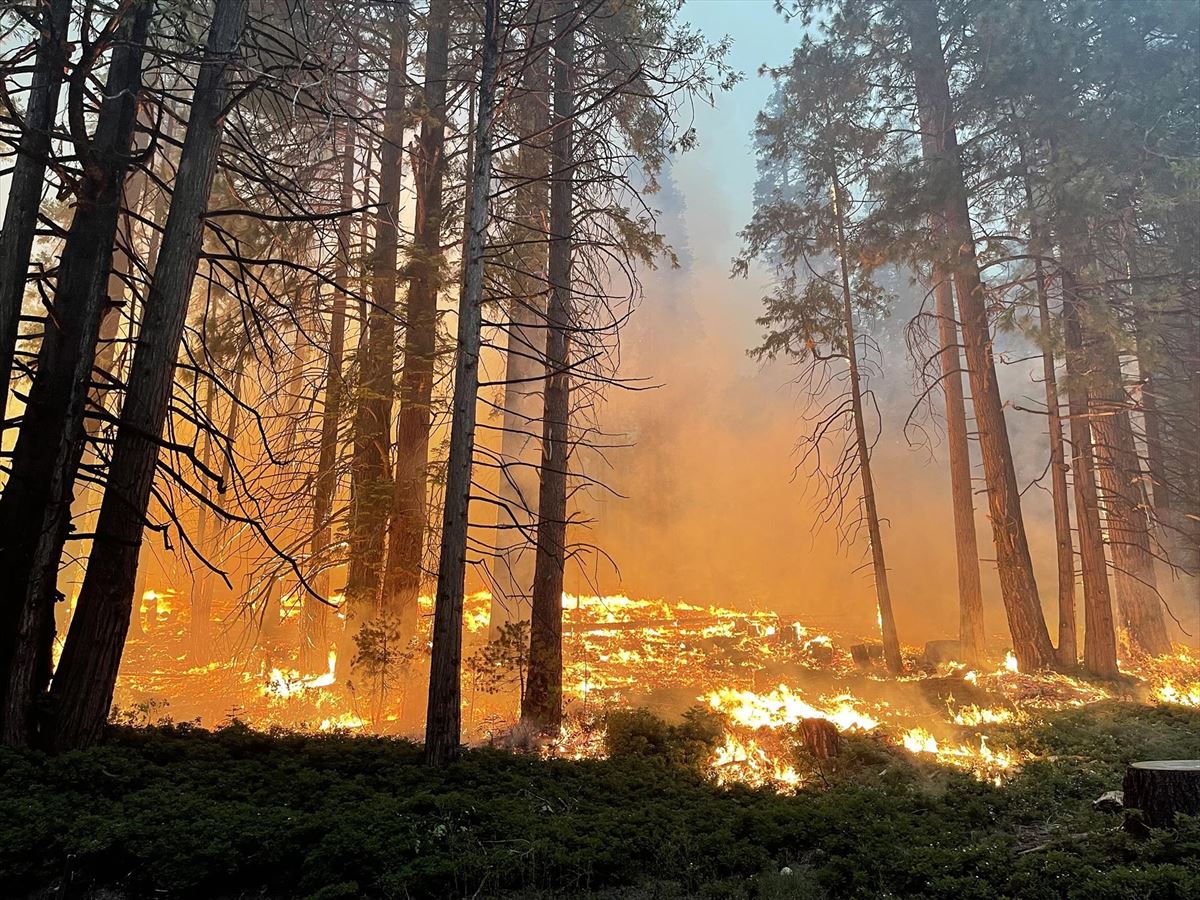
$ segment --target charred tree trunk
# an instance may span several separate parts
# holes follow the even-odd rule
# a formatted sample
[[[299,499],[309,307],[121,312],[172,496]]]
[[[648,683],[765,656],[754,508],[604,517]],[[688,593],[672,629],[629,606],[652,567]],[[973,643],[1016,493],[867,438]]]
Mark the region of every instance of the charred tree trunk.
[[[1124,626],[1133,644],[1148,655],[1157,656],[1172,652],[1158,591],[1149,524],[1142,501],[1141,483],[1142,475],[1135,445],[1118,352],[1104,336],[1091,334],[1089,342],[1096,356],[1096,393],[1089,395],[1096,450],[1096,462],[1113,565],[1118,609]]]
[[[445,161],[445,123],[447,116],[448,50],[451,10],[450,0],[432,0],[429,11],[423,115],[419,140],[413,161],[416,186],[416,231],[406,309],[404,359],[400,385],[400,410],[397,426],[395,484],[385,580],[390,590],[385,602],[409,627],[415,621],[422,574],[422,561],[427,520],[427,471],[437,327],[437,299],[443,276],[442,232]]]
[[[867,524],[884,656],[889,671],[897,675],[904,669],[892,605],[871,467],[871,447],[867,436],[863,405],[862,384],[857,354],[853,303],[844,227],[845,194],[836,171],[833,175],[833,204],[837,230],[837,243],[841,282],[843,326],[846,340],[846,355],[849,371],[852,411],[863,506]]]
[[[975,253],[974,242],[941,41],[935,0],[910,0],[900,6],[909,38],[922,136],[923,153],[946,189],[944,207],[945,235],[952,254],[953,273],[988,492],[989,507],[1003,599],[1015,653],[1023,669],[1030,671],[1055,665],[1056,658],[1042,611],[1020,505],[1020,497],[995,369],[985,297]]]
[[[445,765],[457,755],[461,738],[461,657],[463,608],[474,442],[478,396],[486,232],[492,156],[492,128],[500,50],[499,0],[485,0],[483,43],[473,161],[469,187],[469,221],[464,280],[459,306],[458,341],[452,420],[432,642],[424,759],[428,765]]]
[[[1070,259],[1064,259],[1062,269],[1063,317],[1066,369],[1068,380],[1068,403],[1072,457],[1071,468],[1083,580],[1085,625],[1084,664],[1086,669],[1099,677],[1113,678],[1118,675],[1115,632],[1096,487],[1093,449],[1088,411],[1086,360],[1079,317],[1079,299]]]
[[[943,393],[945,398],[949,462],[957,560],[959,603],[959,644],[962,661],[969,664],[977,664],[985,648],[983,601],[974,510],[970,455],[957,320],[950,276],[943,266],[935,265],[933,274],[936,309],[938,322]]]
[[[570,453],[569,435],[570,403],[570,348],[572,321],[572,246],[574,71],[574,17],[569,14],[573,4],[560,1],[555,26],[553,108],[548,270],[550,291],[547,315],[546,369],[535,569],[532,593],[529,669],[521,710],[522,720],[543,733],[558,733],[562,719],[562,594],[566,552],[567,510],[567,483]]]
[[[139,550],[158,456],[158,441],[166,419],[191,291],[201,247],[204,216],[217,163],[228,96],[227,76],[246,17],[247,0],[217,0],[197,83],[162,246],[150,290],[150,299],[138,338],[92,555],[52,688],[48,744],[58,750],[88,745],[99,738],[106,720],[129,623]]]
[[[350,540],[351,552],[346,597],[359,616],[373,617],[377,611],[393,485],[389,469],[391,424],[394,394],[393,368],[396,343],[396,305],[400,203],[405,112],[406,63],[408,46],[408,4],[398,4],[392,12],[385,119],[380,151],[379,203],[375,219],[375,244],[371,270],[373,302],[367,320],[367,343],[361,363],[359,393],[355,422],[356,440],[353,464],[353,501]]]
[[[547,255],[545,221],[548,216],[549,155],[544,136],[549,130],[549,53],[528,67],[518,112],[523,137],[516,164],[518,184],[514,189],[515,288],[509,306],[498,498],[494,586],[490,623],[493,640],[506,621],[528,621],[534,569],[538,484],[537,467],[540,445],[541,393],[544,379]],[[530,31],[529,45],[540,48],[548,41],[549,20],[542,21],[543,3],[535,4],[537,23]]]
[[[27,743],[31,735],[30,703],[44,690],[51,673],[56,583],[61,550],[69,527],[74,481],[85,441],[83,423],[110,271],[123,182],[129,166],[137,100],[141,87],[141,62],[151,10],[149,3],[139,3],[125,11],[115,33],[115,45],[94,137],[87,137],[81,115],[72,124],[73,137],[84,168],[74,215],[61,256],[53,306],[38,356],[37,369],[13,455],[11,475],[0,501],[0,570],[4,578],[4,643],[0,648],[5,683],[0,718],[0,738],[11,744]],[[79,68],[72,84],[72,92],[84,91],[87,72]]]
[[[11,175],[6,209],[0,234],[0,434],[3,430],[4,413],[18,336],[22,304],[51,144],[50,132],[56,116],[66,62],[65,48],[71,7],[71,0],[50,0],[41,4],[40,32],[19,144]]]

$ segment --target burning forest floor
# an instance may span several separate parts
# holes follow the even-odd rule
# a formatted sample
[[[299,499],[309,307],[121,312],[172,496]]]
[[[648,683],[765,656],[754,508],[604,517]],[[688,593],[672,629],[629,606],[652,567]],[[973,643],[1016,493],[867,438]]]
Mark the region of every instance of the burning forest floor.
[[[866,735],[999,785],[1038,754],[1021,739],[1021,725],[1036,714],[1112,700],[1200,707],[1200,653],[1180,648],[1171,656],[1148,660],[1126,652],[1122,680],[1113,684],[1055,673],[1019,673],[1011,653],[974,667],[953,660],[953,642],[935,642],[923,652],[907,650],[905,673],[893,678],[882,669],[879,646],[779,618],[778,614],[650,599],[564,595],[564,687],[568,719],[559,738],[538,748],[543,755],[576,758],[604,756],[609,718],[637,708],[671,719],[691,708],[703,712],[722,737],[702,764],[715,782],[791,789],[813,783],[814,776],[795,764],[798,750],[830,729],[813,729],[813,721],[831,724],[841,736]],[[127,650],[117,691],[118,721],[148,725],[174,719],[214,728],[235,720],[263,730],[346,731],[414,738],[421,734],[427,666],[429,615],[422,617],[422,629],[407,645],[385,645],[368,666],[348,666],[354,644],[338,633],[309,655],[323,662],[307,671],[295,652],[303,610],[285,596],[278,618],[250,639],[229,637],[219,660],[197,662],[189,658],[189,627],[177,598],[163,598]],[[513,733],[526,661],[528,632],[511,626],[489,642],[489,595],[476,594],[466,598],[464,658],[464,738],[469,744],[529,748]]]
[[[797,790],[716,785],[705,769],[714,734],[641,716],[628,717],[608,735],[609,759],[572,760],[478,748],[443,772],[421,766],[419,747],[401,739],[342,734],[264,733],[236,723],[211,732],[191,726],[115,727],[102,747],[55,757],[0,749],[0,891],[5,897],[188,898],[498,897],[525,900],[554,897],[635,898],[1080,898],[1110,900],[1200,897],[1200,820],[1181,817],[1175,829],[1135,836],[1122,827],[1122,816],[1092,808],[1095,797],[1118,786],[1127,760],[1195,755],[1200,712],[1183,707],[1104,701],[1086,706],[1030,713],[1009,728],[1032,758],[998,786],[871,733],[846,733],[837,761],[795,758],[795,768],[812,786]]]
[[[1003,656],[975,669],[910,651],[901,678],[885,674],[870,646],[761,613],[614,597],[564,597],[568,723],[558,740],[530,748],[510,732],[524,664],[519,628],[489,644],[486,594],[468,597],[463,716],[472,748],[446,772],[425,769],[414,742],[422,696],[378,695],[344,674],[332,641],[326,665],[307,672],[285,649],[297,644],[299,612],[286,601],[251,657],[223,650],[217,663],[188,660],[188,623],[163,602],[129,649],[118,690],[118,712],[105,745],[55,758],[0,750],[0,895],[39,897],[506,897],[681,898],[685,897],[1178,898],[1200,896],[1200,821],[1183,818],[1175,829],[1134,836],[1119,816],[1093,808],[1095,798],[1120,786],[1125,764],[1135,759],[1195,757],[1200,749],[1200,656],[1182,650],[1159,660],[1125,659],[1126,678],[1114,685],[1061,675],[1021,673]],[[425,634],[391,656],[393,684],[423,685]]]

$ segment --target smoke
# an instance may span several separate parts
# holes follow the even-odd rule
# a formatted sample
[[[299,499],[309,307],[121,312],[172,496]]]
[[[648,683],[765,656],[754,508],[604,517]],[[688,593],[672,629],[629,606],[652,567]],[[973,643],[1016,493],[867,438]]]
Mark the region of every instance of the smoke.
[[[681,268],[644,273],[645,298],[624,338],[626,371],[660,385],[649,392],[612,392],[604,416],[606,428],[629,437],[632,447],[608,451],[606,480],[627,499],[595,503],[587,511],[597,519],[592,538],[614,557],[619,570],[600,566],[597,573],[577,573],[573,588],[772,609],[820,627],[871,635],[877,625],[866,538],[840,547],[835,529],[818,517],[822,487],[809,467],[801,467],[796,445],[805,428],[806,400],[792,383],[797,371],[787,361],[760,365],[745,354],[759,339],[754,321],[766,283],[761,273],[731,281],[728,269],[740,225],[711,193],[684,195],[670,176],[657,202],[663,213],[660,225],[681,255]],[[940,421],[917,417],[923,429],[903,431],[918,394],[903,331],[924,302],[924,288],[900,273],[887,286],[898,295],[891,316],[873,328],[883,374],[869,381],[880,409],[882,429],[873,459],[892,593],[902,640],[911,644],[957,634],[957,576],[948,469]],[[1007,410],[1019,481],[1026,489],[1023,504],[1044,607],[1053,624],[1057,597],[1053,524],[1048,492],[1032,482],[1044,475],[1048,454],[1044,415]],[[1007,399],[1029,409],[1041,408],[1040,360],[1031,359],[1035,349],[1019,337],[1005,336],[997,343],[1002,391]],[[997,646],[1006,646],[1006,631],[993,564],[985,495],[977,492],[976,511],[989,636]],[[731,251],[723,259],[707,251],[715,246]],[[977,491],[983,490],[982,471],[976,458]],[[940,411],[941,397],[935,393],[930,404]]]

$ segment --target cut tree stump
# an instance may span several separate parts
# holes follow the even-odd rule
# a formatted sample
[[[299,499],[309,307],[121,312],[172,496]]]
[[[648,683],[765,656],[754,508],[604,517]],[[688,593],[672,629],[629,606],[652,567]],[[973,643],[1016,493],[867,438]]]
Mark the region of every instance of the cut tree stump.
[[[802,718],[799,723],[803,743],[806,749],[816,757],[820,759],[827,759],[837,757],[840,753],[840,735],[835,725],[826,719],[818,718]]]
[[[1123,785],[1124,807],[1140,810],[1145,823],[1156,828],[1172,824],[1177,813],[1200,815],[1200,760],[1158,760],[1132,763],[1127,769]]]

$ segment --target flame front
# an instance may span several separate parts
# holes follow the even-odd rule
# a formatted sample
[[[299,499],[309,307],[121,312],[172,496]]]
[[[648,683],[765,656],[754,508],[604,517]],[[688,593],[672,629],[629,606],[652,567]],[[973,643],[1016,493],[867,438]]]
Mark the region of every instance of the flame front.
[[[859,668],[846,648],[854,641],[782,619],[774,613],[658,599],[564,594],[564,686],[569,714],[560,735],[541,752],[572,758],[594,757],[604,753],[604,714],[615,708],[644,705],[668,716],[696,703],[718,716],[725,731],[706,766],[716,780],[791,789],[805,785],[811,765],[801,763],[803,720],[824,719],[848,739],[878,741],[996,783],[1009,775],[1032,755],[1015,743],[1013,726],[1036,711],[1085,705],[1114,697],[1109,687],[1057,673],[1023,673],[1011,652],[992,666],[969,667],[953,662],[930,668],[911,665],[900,678],[889,678],[879,667]],[[347,621],[343,598],[334,596],[325,668],[305,669],[279,647],[298,647],[305,599],[286,597],[260,661],[238,657],[236,643],[210,660],[195,662],[188,650],[187,599],[170,591],[147,591],[141,605],[143,629],[131,639],[118,686],[118,705],[157,708],[167,699],[170,713],[214,725],[232,716],[258,727],[280,726],[316,731],[357,730],[418,736],[423,705],[416,698],[427,674],[431,599],[421,598],[420,630],[395,658],[395,681],[376,689],[337,655],[353,653],[353,643],[336,640]],[[496,740],[514,728],[520,679],[520,647],[513,647],[514,678],[497,689],[496,677],[505,674],[506,658],[465,670],[463,719],[466,739],[476,744]],[[1128,655],[1121,668],[1144,683],[1144,698],[1153,702],[1200,706],[1200,656],[1186,650],[1156,660]],[[491,597],[477,592],[464,599],[464,661],[481,652],[489,638]]]

